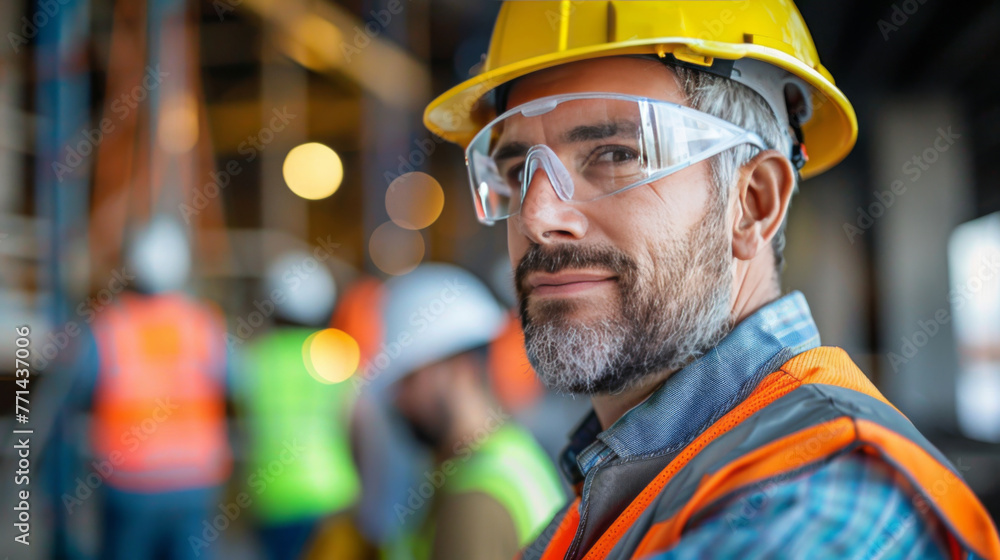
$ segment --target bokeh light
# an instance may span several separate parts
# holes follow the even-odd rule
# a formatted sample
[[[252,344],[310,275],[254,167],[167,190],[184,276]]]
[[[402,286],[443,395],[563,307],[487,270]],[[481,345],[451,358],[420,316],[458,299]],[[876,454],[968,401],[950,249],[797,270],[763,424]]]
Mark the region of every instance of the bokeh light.
[[[418,172],[409,172],[398,177],[389,185],[386,195],[385,203],[388,214],[395,224],[406,229],[416,230],[428,227],[440,216],[444,205],[444,192],[438,181],[426,173]]]
[[[164,97],[159,122],[157,128],[157,139],[162,148],[171,153],[184,153],[189,151],[196,145],[199,135],[198,108],[194,95],[189,92],[177,92]]]
[[[282,170],[284,179],[290,190],[300,197],[311,200],[317,200],[325,198],[333,194],[339,187],[343,179],[344,173],[343,165],[340,158],[334,150],[320,143],[314,142],[300,145],[290,150],[285,159]]]
[[[328,384],[340,383],[350,378],[358,368],[360,361],[360,351],[358,343],[347,333],[339,329],[329,328],[311,334],[304,343],[302,351],[304,364],[311,375],[318,381]]]
[[[390,221],[382,224],[373,232],[369,241],[369,251],[372,262],[385,273],[393,275],[402,275],[411,271],[419,265],[424,256],[425,248],[423,237],[418,231],[403,229]]]
[[[342,57],[341,46],[344,40],[342,32],[333,23],[314,13],[308,13],[302,15],[298,20],[291,24],[297,31],[281,38],[286,40],[284,46],[294,60],[310,69],[318,72],[327,70],[332,67],[331,62]]]

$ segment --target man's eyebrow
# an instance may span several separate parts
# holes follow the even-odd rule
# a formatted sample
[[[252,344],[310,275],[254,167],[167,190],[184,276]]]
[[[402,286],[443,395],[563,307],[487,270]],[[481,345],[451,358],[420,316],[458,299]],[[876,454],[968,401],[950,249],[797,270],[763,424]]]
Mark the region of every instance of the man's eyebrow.
[[[575,127],[563,135],[564,142],[569,143],[603,139],[618,136],[633,136],[637,133],[638,127],[635,123],[627,120],[588,125],[582,125]],[[515,141],[503,144],[496,149],[491,156],[494,161],[499,161],[503,159],[523,156],[530,148],[528,143]]]
[[[630,121],[624,120],[591,125],[584,125],[578,126],[572,129],[564,135],[564,142],[577,142],[602,139],[616,136],[629,135],[635,135],[638,129],[637,125]]]
[[[497,148],[492,154],[491,156],[494,161],[499,161],[504,159],[523,156],[529,149],[529,145],[524,142],[519,142],[515,141],[506,143]]]

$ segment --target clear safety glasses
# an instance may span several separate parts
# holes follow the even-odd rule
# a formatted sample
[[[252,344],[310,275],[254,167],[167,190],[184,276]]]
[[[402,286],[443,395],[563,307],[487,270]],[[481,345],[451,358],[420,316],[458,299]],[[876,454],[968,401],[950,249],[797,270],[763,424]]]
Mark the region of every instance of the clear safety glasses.
[[[466,158],[478,219],[487,226],[518,213],[528,189],[539,170],[543,171],[560,200],[578,202],[592,201],[650,183],[740,144],[749,143],[763,150],[768,147],[758,135],[726,121],[691,108],[664,101],[620,94],[598,93],[577,93],[540,98],[511,109],[495,119],[475,136],[466,150]]]

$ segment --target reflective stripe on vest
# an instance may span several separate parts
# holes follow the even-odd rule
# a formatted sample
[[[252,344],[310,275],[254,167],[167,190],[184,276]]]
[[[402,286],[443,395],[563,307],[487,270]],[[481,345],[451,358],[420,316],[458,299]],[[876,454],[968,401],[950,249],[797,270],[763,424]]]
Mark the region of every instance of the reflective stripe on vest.
[[[115,469],[108,476],[108,484],[124,489],[139,491],[160,491],[216,484],[227,478],[230,468],[230,458],[225,429],[223,370],[225,366],[223,347],[225,330],[221,321],[213,312],[179,294],[151,297],[125,296],[98,316],[94,328],[100,360],[100,369],[95,389],[93,433],[95,452]]]
[[[565,499],[556,470],[547,456],[529,433],[519,426],[507,424],[492,434],[479,451],[475,453],[465,465],[460,465],[454,479],[446,485],[446,491],[456,493],[483,492],[491,496],[505,508],[511,516],[517,533],[519,546],[524,546],[536,537],[546,523],[558,510]]]
[[[962,557],[961,547],[985,558],[1000,558],[1000,539],[984,507],[947,461],[878,391],[840,348],[820,347],[800,354],[763,379],[748,397],[693,440],[640,493],[587,552],[584,559],[639,558],[670,549],[680,541],[686,522],[719,500],[767,481],[784,480],[841,452],[864,452],[880,457],[910,481],[917,493],[913,503],[920,509],[929,505],[957,542],[951,544],[953,558]],[[531,551],[542,550],[542,560],[563,559],[571,548],[579,525],[579,498],[557,522],[552,523],[540,541],[524,552],[524,559],[540,557]]]
[[[452,458],[451,466],[439,465],[439,474],[446,477],[448,472],[454,472],[442,487],[442,491],[453,494],[480,492],[485,493],[502,505],[511,517],[520,547],[532,541],[564,502],[565,498],[556,470],[543,450],[528,432],[515,424],[507,423],[489,436],[477,450],[475,441],[467,442],[457,456]],[[399,539],[414,560],[426,560],[431,557],[435,532],[434,521],[431,516],[413,533],[403,534]]]

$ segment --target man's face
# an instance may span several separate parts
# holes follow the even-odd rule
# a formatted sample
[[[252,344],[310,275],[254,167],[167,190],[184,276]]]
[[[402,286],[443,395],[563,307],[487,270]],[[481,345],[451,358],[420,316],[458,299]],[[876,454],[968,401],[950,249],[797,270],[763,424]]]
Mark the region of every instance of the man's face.
[[[433,449],[441,446],[445,440],[451,421],[450,410],[446,397],[450,387],[451,369],[446,360],[423,367],[400,380],[394,386],[394,403],[411,434],[417,441]]]
[[[536,171],[518,214],[508,219],[508,239],[529,359],[546,385],[557,391],[588,394],[617,392],[629,388],[648,374],[678,369],[713,346],[729,331],[733,274],[731,220],[726,196],[714,187],[708,159],[653,183],[592,202],[565,202],[557,196],[544,171]],[[520,79],[511,89],[508,108],[548,95],[579,92],[622,93],[687,104],[684,95],[670,71],[657,62],[625,57],[614,57],[567,64]],[[503,133],[504,141],[542,143],[545,134],[536,128],[510,126]],[[572,122],[595,117],[563,112],[550,118],[551,126],[602,125],[598,122]]]

